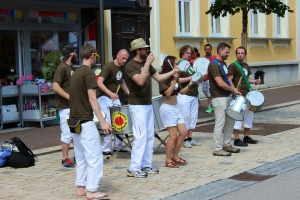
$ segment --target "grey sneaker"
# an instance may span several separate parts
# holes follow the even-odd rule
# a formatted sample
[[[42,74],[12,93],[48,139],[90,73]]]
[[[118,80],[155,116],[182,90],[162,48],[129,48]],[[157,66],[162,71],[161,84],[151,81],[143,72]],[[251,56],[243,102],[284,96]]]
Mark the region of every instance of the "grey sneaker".
[[[223,147],[223,150],[227,152],[235,153],[239,153],[240,151],[240,149],[238,148],[232,147],[231,145],[227,147]]]
[[[183,146],[187,148],[192,148],[192,146],[190,142],[188,141],[184,141]]]
[[[222,149],[221,150],[213,151],[213,155],[218,156],[231,156],[231,153],[229,152],[227,152]]]
[[[194,141],[196,140],[191,140],[190,143],[192,146],[201,146],[201,143],[199,142]]]
[[[159,170],[151,167],[146,167],[141,169],[142,172],[146,172],[148,174],[155,174],[159,173]]]
[[[130,170],[128,167],[127,172],[127,177],[131,177],[142,178],[146,178],[148,176],[147,172],[142,172],[141,170],[137,171]]]

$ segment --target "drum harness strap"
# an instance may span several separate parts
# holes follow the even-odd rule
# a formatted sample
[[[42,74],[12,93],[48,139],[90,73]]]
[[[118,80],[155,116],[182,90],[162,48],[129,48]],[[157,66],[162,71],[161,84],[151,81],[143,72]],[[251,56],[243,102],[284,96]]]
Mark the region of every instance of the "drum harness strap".
[[[234,63],[235,64],[236,64],[240,70],[242,74],[247,86],[250,92],[252,89],[248,80],[247,76],[246,76],[242,67],[236,60]]]
[[[224,70],[223,65],[216,59],[214,59],[211,61],[217,63],[223,72],[224,73],[225,81],[229,86],[231,86],[230,81],[228,79],[227,75]],[[228,91],[229,94],[231,94],[231,91]]]

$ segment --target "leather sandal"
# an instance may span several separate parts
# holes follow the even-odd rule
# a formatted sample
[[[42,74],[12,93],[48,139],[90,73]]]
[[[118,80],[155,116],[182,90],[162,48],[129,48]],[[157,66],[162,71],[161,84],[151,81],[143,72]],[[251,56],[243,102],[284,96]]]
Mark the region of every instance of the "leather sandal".
[[[179,157],[175,158],[172,158],[172,159],[176,164],[180,164],[184,165],[187,164],[187,161]]]
[[[172,161],[171,162],[167,162],[166,160],[165,165],[165,167],[174,168],[179,168],[179,165],[178,165]]]

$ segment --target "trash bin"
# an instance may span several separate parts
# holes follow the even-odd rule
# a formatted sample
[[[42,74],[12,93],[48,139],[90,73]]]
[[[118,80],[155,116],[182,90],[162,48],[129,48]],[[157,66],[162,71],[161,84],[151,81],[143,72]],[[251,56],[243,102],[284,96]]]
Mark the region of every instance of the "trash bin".
[[[259,79],[260,78],[261,79],[261,83],[259,84],[264,84],[264,76],[265,72],[261,70],[259,70],[255,72],[254,79]]]

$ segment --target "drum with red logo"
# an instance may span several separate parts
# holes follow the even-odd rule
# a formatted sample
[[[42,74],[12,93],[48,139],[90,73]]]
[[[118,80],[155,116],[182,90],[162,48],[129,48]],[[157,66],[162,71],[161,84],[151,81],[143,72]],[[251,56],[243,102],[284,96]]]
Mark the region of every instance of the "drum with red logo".
[[[114,106],[110,108],[111,120],[111,124],[113,127],[113,134],[126,134],[131,133],[133,132],[132,128],[133,126],[129,110],[129,106],[127,105],[123,105],[121,106]]]

